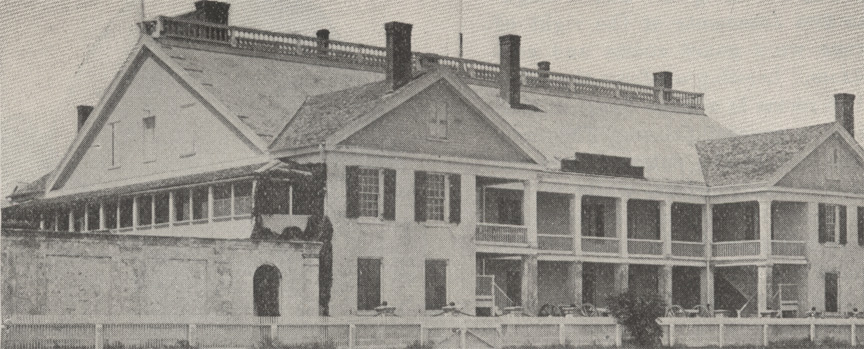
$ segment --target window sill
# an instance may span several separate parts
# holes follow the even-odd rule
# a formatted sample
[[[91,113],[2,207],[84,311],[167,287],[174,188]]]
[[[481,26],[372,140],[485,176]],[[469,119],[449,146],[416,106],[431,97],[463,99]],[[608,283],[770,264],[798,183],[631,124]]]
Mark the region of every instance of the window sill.
[[[193,152],[189,153],[182,154],[178,157],[182,158],[185,158],[192,157],[196,155],[196,152]]]
[[[821,244],[823,245],[821,246],[828,248],[841,248],[846,246],[835,242],[826,242]]]
[[[190,225],[190,222],[188,221],[182,221],[178,222],[174,222],[173,225],[173,226],[177,226]]]
[[[422,222],[422,225],[426,227],[433,227],[444,228],[455,227],[456,225],[455,223],[451,223],[442,221],[424,221],[426,222]]]
[[[384,220],[380,218],[370,217],[359,217],[356,221],[360,224],[368,224],[383,225],[387,225],[392,224],[392,221],[390,221]]]
[[[440,142],[448,142],[450,141],[446,138],[426,137],[427,141]]]

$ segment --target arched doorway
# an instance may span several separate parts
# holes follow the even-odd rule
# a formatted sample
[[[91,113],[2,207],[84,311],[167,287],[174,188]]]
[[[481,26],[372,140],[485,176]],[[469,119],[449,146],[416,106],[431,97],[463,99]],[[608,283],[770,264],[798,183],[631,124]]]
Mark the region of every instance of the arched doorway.
[[[279,288],[281,277],[280,271],[276,267],[269,265],[262,265],[255,271],[253,283],[253,293],[255,310],[256,316],[279,316]]]

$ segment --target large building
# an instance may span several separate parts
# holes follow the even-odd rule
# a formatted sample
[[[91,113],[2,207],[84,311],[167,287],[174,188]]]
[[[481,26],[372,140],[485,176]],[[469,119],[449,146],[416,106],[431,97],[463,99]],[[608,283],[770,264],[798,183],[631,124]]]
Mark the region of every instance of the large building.
[[[836,314],[864,306],[864,149],[854,140],[853,94],[836,94],[836,122],[752,135],[737,136],[704,114],[703,94],[673,90],[671,72],[654,73],[652,87],[551,72],[549,62],[539,62],[536,69],[522,68],[519,35],[501,35],[499,64],[411,51],[411,24],[385,23],[385,48],[331,40],[325,28],[312,37],[228,26],[229,4],[199,0],[193,13],[141,23],[143,36],[97,106],[79,108],[80,131],[56,170],[14,193],[3,217],[28,222],[42,231],[64,231],[66,240],[86,231],[116,235],[219,239],[219,244],[242,243],[283,232],[312,239],[325,216],[332,224],[332,283],[329,315],[370,315],[385,301],[403,316],[434,315],[452,301],[468,313],[491,316],[517,304],[533,315],[545,304],[606,306],[606,296],[627,289],[659,294],[667,303],[689,308],[702,304],[748,316],[777,309],[802,315],[811,308]],[[239,313],[269,314],[257,301],[234,301]],[[273,292],[291,300],[292,273]],[[255,262],[249,262],[241,280],[258,280]],[[4,307],[21,294],[4,286]],[[12,278],[4,268],[4,285]]]

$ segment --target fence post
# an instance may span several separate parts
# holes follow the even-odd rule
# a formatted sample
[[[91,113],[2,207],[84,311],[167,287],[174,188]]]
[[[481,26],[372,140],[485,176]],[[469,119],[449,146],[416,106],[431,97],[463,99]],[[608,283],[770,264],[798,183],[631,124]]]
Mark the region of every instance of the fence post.
[[[349,349],[353,349],[355,346],[356,328],[355,324],[350,324],[349,327],[349,332],[348,345]]]
[[[675,325],[674,323],[670,323],[669,326],[669,346],[671,347],[675,345]]]
[[[763,327],[763,347],[767,347],[768,345],[768,324],[764,324]]]
[[[857,324],[853,323],[849,326],[851,326],[850,345],[854,347],[855,346],[857,346],[856,327],[856,325]]]
[[[278,339],[278,325],[276,324],[271,324],[270,327],[270,334],[269,332],[270,339],[272,342],[276,342]]]
[[[194,324],[190,324],[188,325],[187,334],[187,342],[190,346],[194,347],[197,346],[196,337],[195,339],[196,325]]]
[[[421,322],[420,325],[420,342],[421,346],[425,345],[426,341],[426,330],[423,322]]]
[[[460,348],[465,349],[467,348],[467,328],[464,318],[461,322],[460,335]]]
[[[617,323],[615,325],[615,345],[619,347],[621,347],[623,342],[622,336],[623,337],[621,325]]]
[[[562,345],[562,346],[566,344],[565,332],[565,327],[564,323],[560,323],[559,326],[559,344]]]
[[[816,340],[816,327],[815,322],[811,321],[810,327],[809,336],[811,342],[815,342]]]
[[[718,334],[718,347],[723,347],[725,343],[724,342],[724,338],[725,332],[724,334],[725,329],[724,328],[724,324],[720,323],[719,325]]]
[[[104,336],[103,329],[103,325],[101,324],[95,324],[94,348],[97,349],[103,349]]]

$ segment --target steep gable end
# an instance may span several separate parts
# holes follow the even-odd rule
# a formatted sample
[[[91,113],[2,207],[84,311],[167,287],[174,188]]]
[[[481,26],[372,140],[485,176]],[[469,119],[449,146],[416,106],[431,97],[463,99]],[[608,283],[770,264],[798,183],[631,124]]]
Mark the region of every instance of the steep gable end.
[[[798,164],[778,182],[776,186],[803,189],[820,190],[864,194],[864,162],[861,158],[839,134],[835,133],[819,146],[802,161]]]
[[[261,153],[227,120],[217,112],[155,56],[146,53],[129,76],[128,84],[114,95],[110,110],[106,110],[87,132],[94,135],[80,146],[86,147],[83,152],[53,187],[64,191],[97,186],[111,186],[113,182],[124,181],[214,165],[256,156]]]
[[[444,80],[439,80],[344,140],[339,144],[371,149],[486,160],[531,163],[532,158],[505,136],[475,108],[464,101],[456,91]]]

